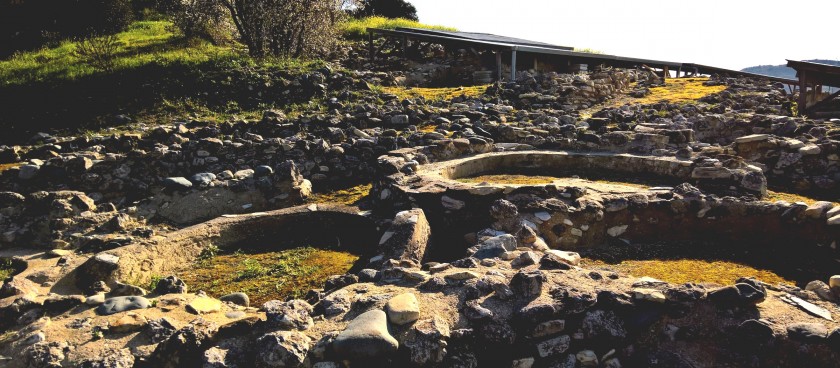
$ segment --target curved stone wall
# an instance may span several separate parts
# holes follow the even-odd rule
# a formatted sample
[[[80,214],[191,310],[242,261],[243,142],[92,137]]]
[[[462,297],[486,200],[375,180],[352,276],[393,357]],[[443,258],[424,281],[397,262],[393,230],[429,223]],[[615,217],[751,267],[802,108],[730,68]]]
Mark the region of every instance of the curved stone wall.
[[[379,232],[375,223],[353,207],[316,204],[289,208],[270,212],[222,217],[169,234],[164,238],[145,243],[134,244],[100,253],[78,268],[76,278],[78,286],[84,288],[89,283],[101,280],[111,283],[118,281],[145,282],[153,275],[164,275],[181,270],[190,265],[204,250],[214,246],[222,250],[253,249],[275,250],[304,245],[323,246],[332,249],[339,249],[362,255],[369,255],[377,251]]]
[[[757,193],[750,188],[750,179],[760,178],[756,182],[765,184],[759,168],[727,168],[720,166],[701,166],[698,162],[667,158],[619,154],[540,151],[516,151],[487,153],[419,166],[410,174],[401,173],[389,176],[375,187],[376,197],[424,209],[432,226],[434,242],[426,259],[462,257],[463,236],[489,227],[496,221],[489,213],[490,204],[499,199],[505,199],[517,205],[519,221],[535,229],[551,248],[572,249],[601,245],[616,241],[705,240],[725,242],[763,243],[788,247],[793,243],[805,246],[821,246],[827,249],[835,249],[840,236],[840,226],[830,225],[829,215],[840,210],[824,203],[811,206],[800,203],[754,201],[746,197],[720,196],[716,193]],[[535,173],[541,175],[568,175],[599,172],[646,175],[658,185],[672,185],[624,192],[553,183],[533,185],[466,183],[455,179],[490,173]]]

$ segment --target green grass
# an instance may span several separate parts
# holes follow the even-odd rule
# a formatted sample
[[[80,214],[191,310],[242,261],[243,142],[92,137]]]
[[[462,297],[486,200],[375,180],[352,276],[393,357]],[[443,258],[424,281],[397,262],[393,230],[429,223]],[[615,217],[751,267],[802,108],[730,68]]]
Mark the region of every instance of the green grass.
[[[185,40],[173,31],[172,24],[167,21],[140,21],[134,23],[124,32],[117,34],[119,45],[115,60],[115,71],[130,69],[153,63],[164,64],[176,63],[196,64],[214,60],[236,58],[241,52],[232,46],[217,46],[202,40]],[[19,53],[7,60],[0,61],[0,86],[5,85],[21,84],[51,80],[74,80],[97,73],[97,70],[75,55],[77,41],[64,41],[58,47],[46,48],[32,52]]]
[[[15,269],[13,268],[11,260],[5,259],[0,259],[0,282],[1,282],[12,275],[15,271]]]
[[[246,49],[239,44],[215,45],[208,41],[197,39],[185,39],[176,32],[171,22],[160,20],[156,21],[138,21],[129,26],[128,30],[117,34],[119,45],[115,59],[115,74],[153,64],[161,66],[179,65],[196,66],[208,63],[213,63],[252,66],[273,67],[287,70],[291,72],[311,70],[324,65],[323,61],[273,58],[254,60],[247,56]],[[59,46],[36,51],[19,53],[6,60],[0,61],[0,86],[59,80],[71,81],[101,73],[74,54],[79,42],[73,41],[64,41]]]
[[[574,48],[573,52],[578,52],[596,54],[605,54],[604,52],[599,50],[588,48]]]
[[[437,25],[429,25],[406,19],[401,18],[395,19],[376,16],[359,19],[351,19],[341,24],[340,28],[343,35],[349,38],[364,38],[367,34],[367,28],[395,29],[400,27],[429,29],[449,31],[458,31],[455,28]]]
[[[325,280],[330,276],[347,272],[360,257],[349,253],[308,247],[301,247],[276,252],[254,253],[237,252],[229,254],[220,254],[212,258],[197,261],[188,273],[181,275],[183,280],[190,286],[191,290],[203,290],[214,297],[236,292],[244,292],[249,295],[252,305],[259,305],[271,299],[300,298],[309,290],[323,287]]]

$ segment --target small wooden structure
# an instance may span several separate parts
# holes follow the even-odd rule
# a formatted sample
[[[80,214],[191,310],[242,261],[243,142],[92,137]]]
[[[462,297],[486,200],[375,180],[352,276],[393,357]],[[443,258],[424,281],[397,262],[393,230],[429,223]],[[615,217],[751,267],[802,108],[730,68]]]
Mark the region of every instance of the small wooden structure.
[[[787,66],[796,70],[799,81],[799,91],[800,91],[798,104],[800,113],[814,111],[840,95],[840,91],[823,96],[823,87],[840,87],[840,66],[835,66],[826,64],[803,61],[787,60]],[[809,107],[809,93],[811,104]]]

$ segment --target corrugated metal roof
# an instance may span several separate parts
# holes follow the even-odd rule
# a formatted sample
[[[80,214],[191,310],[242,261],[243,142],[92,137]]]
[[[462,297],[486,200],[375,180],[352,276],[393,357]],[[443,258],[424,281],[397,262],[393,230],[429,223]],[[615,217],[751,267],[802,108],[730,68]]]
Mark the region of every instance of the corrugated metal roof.
[[[433,35],[440,35],[450,37],[498,43],[505,43],[521,45],[569,50],[573,50],[573,47],[556,45],[548,43],[517,38],[486,33],[451,31],[431,30],[405,27],[401,27],[396,29],[398,30]]]

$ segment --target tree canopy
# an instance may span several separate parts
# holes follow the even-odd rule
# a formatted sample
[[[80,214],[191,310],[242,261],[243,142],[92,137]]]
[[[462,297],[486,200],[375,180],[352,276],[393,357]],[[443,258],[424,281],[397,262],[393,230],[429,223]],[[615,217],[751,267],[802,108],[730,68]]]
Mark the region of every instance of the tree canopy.
[[[418,20],[416,7],[404,0],[361,0],[359,8],[353,13],[357,17],[380,16],[391,18],[403,18],[417,21]]]

